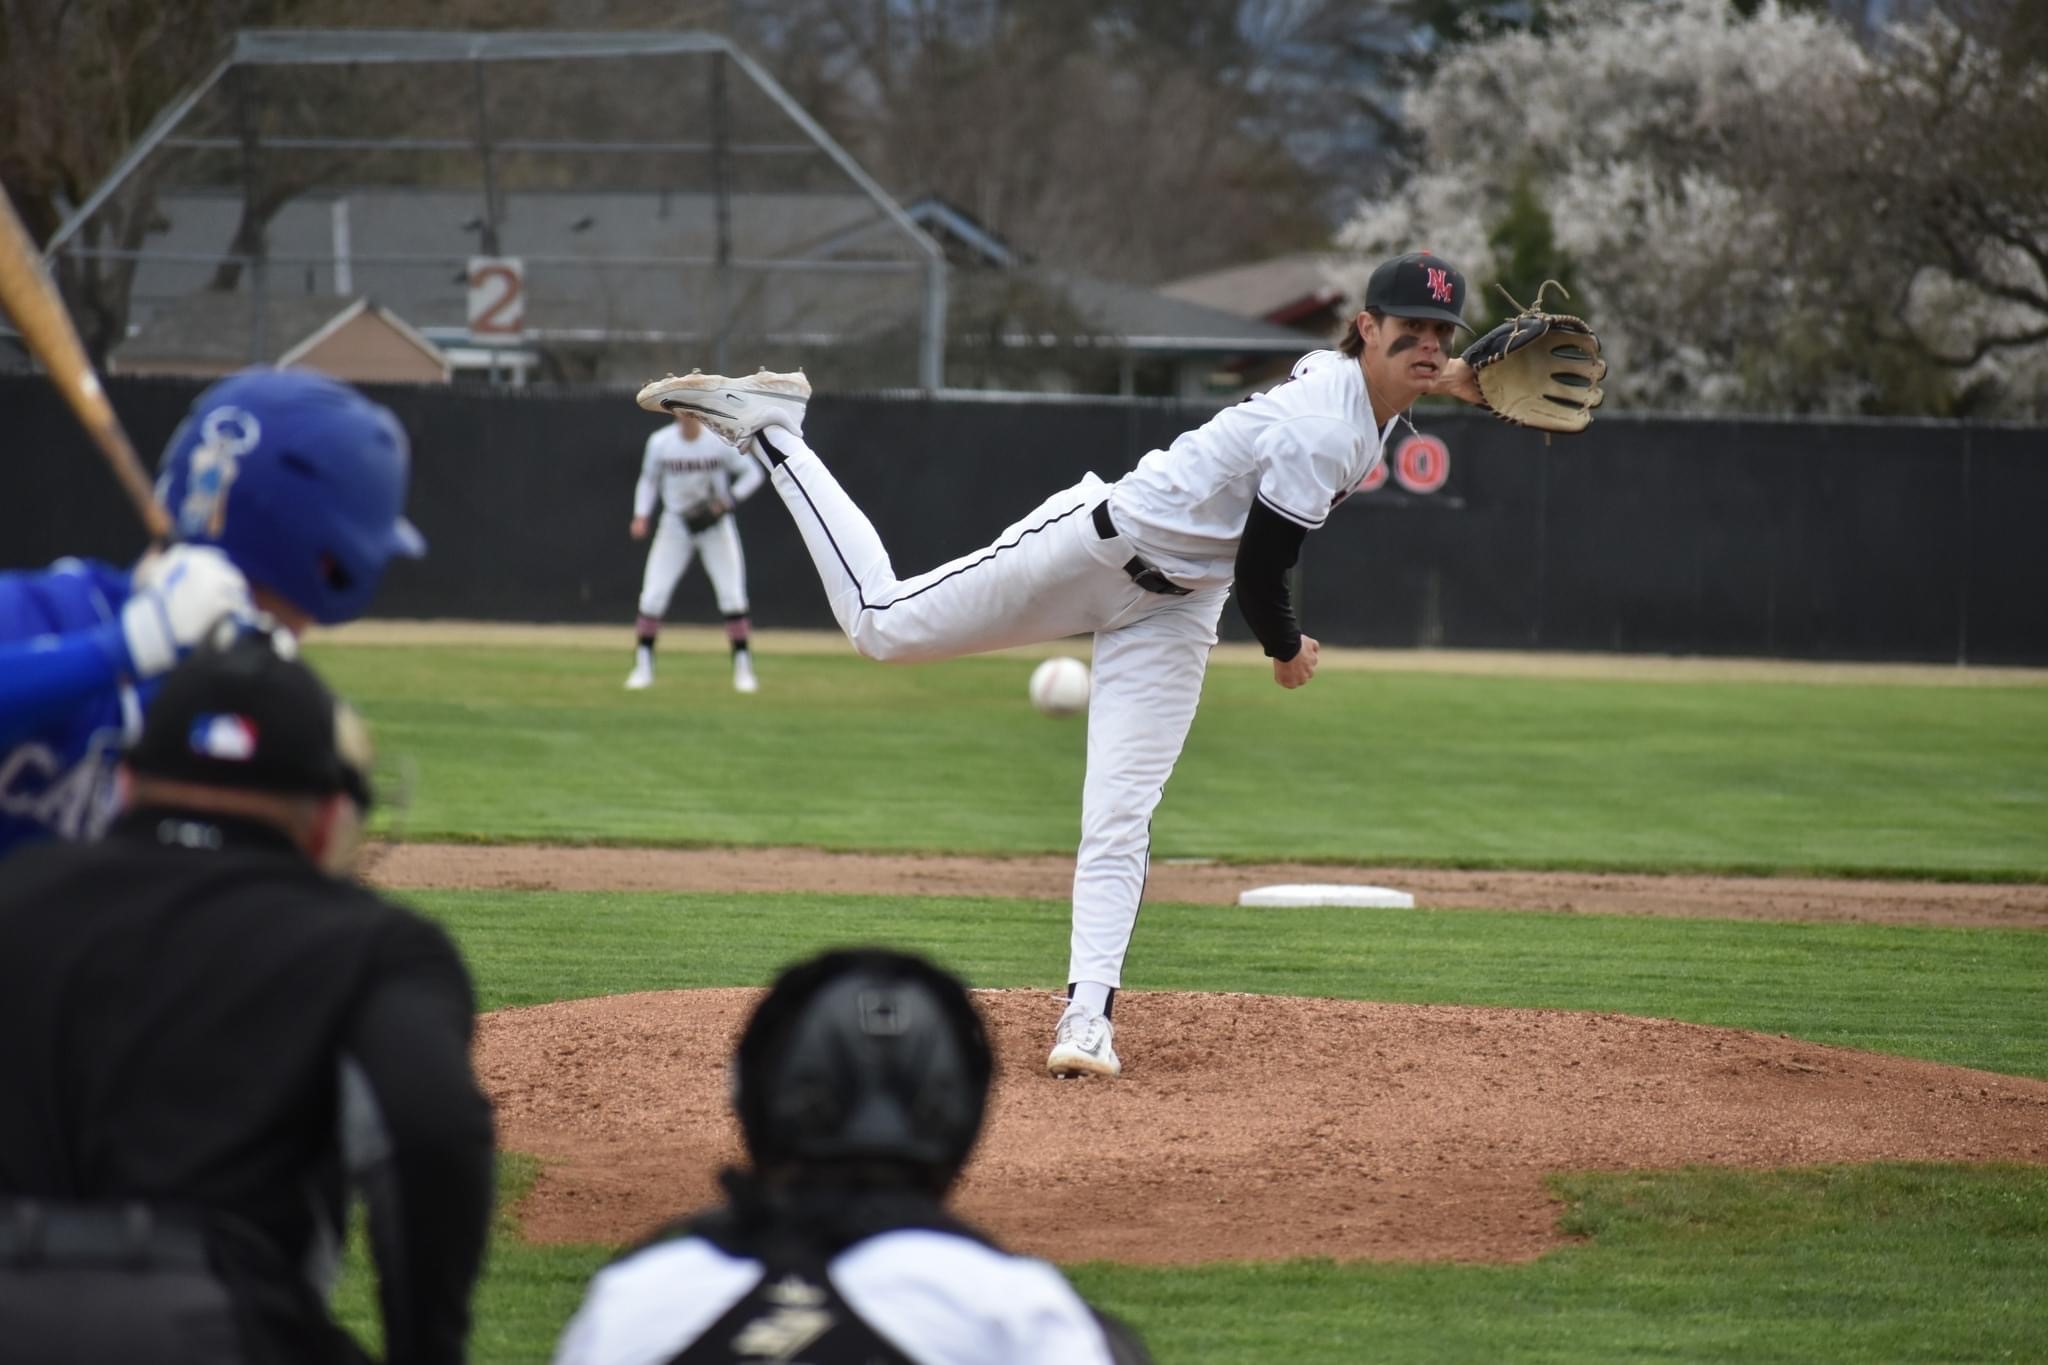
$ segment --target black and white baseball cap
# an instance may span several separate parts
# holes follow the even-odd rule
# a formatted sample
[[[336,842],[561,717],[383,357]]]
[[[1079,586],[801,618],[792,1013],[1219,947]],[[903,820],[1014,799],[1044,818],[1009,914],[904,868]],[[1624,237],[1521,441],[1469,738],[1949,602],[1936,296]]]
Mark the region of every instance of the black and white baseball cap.
[[[142,734],[125,759],[134,773],[169,780],[274,793],[321,795],[344,791],[366,810],[370,804],[372,751],[367,726],[353,709],[336,697],[298,655],[291,635],[224,625],[215,639],[201,645],[168,675],[147,710]]]
[[[1468,327],[1462,316],[1467,284],[1461,272],[1434,253],[1423,251],[1405,254],[1383,262],[1370,276],[1364,302],[1364,309],[1398,317],[1430,318]]]

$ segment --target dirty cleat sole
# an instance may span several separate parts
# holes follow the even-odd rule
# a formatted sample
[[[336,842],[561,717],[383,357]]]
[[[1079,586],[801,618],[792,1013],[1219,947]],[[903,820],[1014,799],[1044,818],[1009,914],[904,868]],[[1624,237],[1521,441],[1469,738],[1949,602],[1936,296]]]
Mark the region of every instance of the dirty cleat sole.
[[[656,380],[641,388],[636,400],[640,406],[651,411],[692,413],[729,444],[739,445],[768,425],[781,426],[800,435],[803,415],[812,391],[808,379],[800,372],[778,373],[762,370],[751,376],[735,378],[698,372]]]

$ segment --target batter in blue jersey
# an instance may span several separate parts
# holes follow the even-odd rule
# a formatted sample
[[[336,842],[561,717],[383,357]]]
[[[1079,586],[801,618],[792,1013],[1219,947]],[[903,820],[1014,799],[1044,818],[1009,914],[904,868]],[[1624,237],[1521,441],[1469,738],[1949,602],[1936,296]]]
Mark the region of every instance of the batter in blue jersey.
[[[362,615],[391,557],[422,555],[425,541],[402,514],[410,468],[407,438],[394,415],[348,386],[307,371],[256,368],[233,375],[200,395],[166,448],[155,493],[173,522],[175,543],[129,569],[94,561],[62,560],[43,571],[0,573],[0,859],[20,843],[43,838],[83,839],[97,835],[115,810],[114,767],[122,750],[135,737],[155,680],[221,621],[265,613],[296,633],[314,621],[332,625]]]

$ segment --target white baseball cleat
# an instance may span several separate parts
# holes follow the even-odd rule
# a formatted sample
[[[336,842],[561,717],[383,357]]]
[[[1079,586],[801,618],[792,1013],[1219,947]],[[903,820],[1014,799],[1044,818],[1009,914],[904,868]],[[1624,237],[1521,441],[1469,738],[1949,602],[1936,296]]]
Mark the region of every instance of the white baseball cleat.
[[[758,692],[759,686],[748,657],[744,654],[735,655],[733,670],[733,684],[735,691],[745,694],[752,694]]]
[[[739,446],[766,426],[781,426],[800,436],[803,417],[812,389],[803,372],[779,373],[762,370],[751,376],[740,378],[704,374],[696,370],[685,376],[672,375],[645,385],[637,394],[637,403],[647,410],[663,412],[685,411],[695,415],[729,444]]]
[[[652,686],[654,681],[653,671],[642,663],[635,666],[624,683],[625,690],[643,690]]]
[[[1090,1014],[1078,1007],[1070,1007],[1062,1016],[1057,1027],[1055,1041],[1047,1060],[1047,1072],[1058,1079],[1085,1076],[1118,1077],[1122,1066],[1112,1046],[1113,1028],[1110,1020],[1103,1016]]]

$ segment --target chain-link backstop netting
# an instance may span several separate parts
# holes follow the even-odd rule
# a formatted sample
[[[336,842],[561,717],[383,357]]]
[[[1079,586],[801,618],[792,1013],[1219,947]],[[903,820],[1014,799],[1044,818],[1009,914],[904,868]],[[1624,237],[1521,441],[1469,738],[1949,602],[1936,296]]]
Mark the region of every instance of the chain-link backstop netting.
[[[807,368],[823,387],[937,387],[943,365],[944,267],[936,247],[758,66],[718,35],[263,31],[241,33],[227,58],[161,118],[52,242],[52,257],[72,294],[125,311],[125,337],[109,358],[116,372],[273,361],[358,300],[367,300],[451,356],[459,369],[534,382],[636,383],[672,369]],[[478,261],[511,263],[478,284]]]

